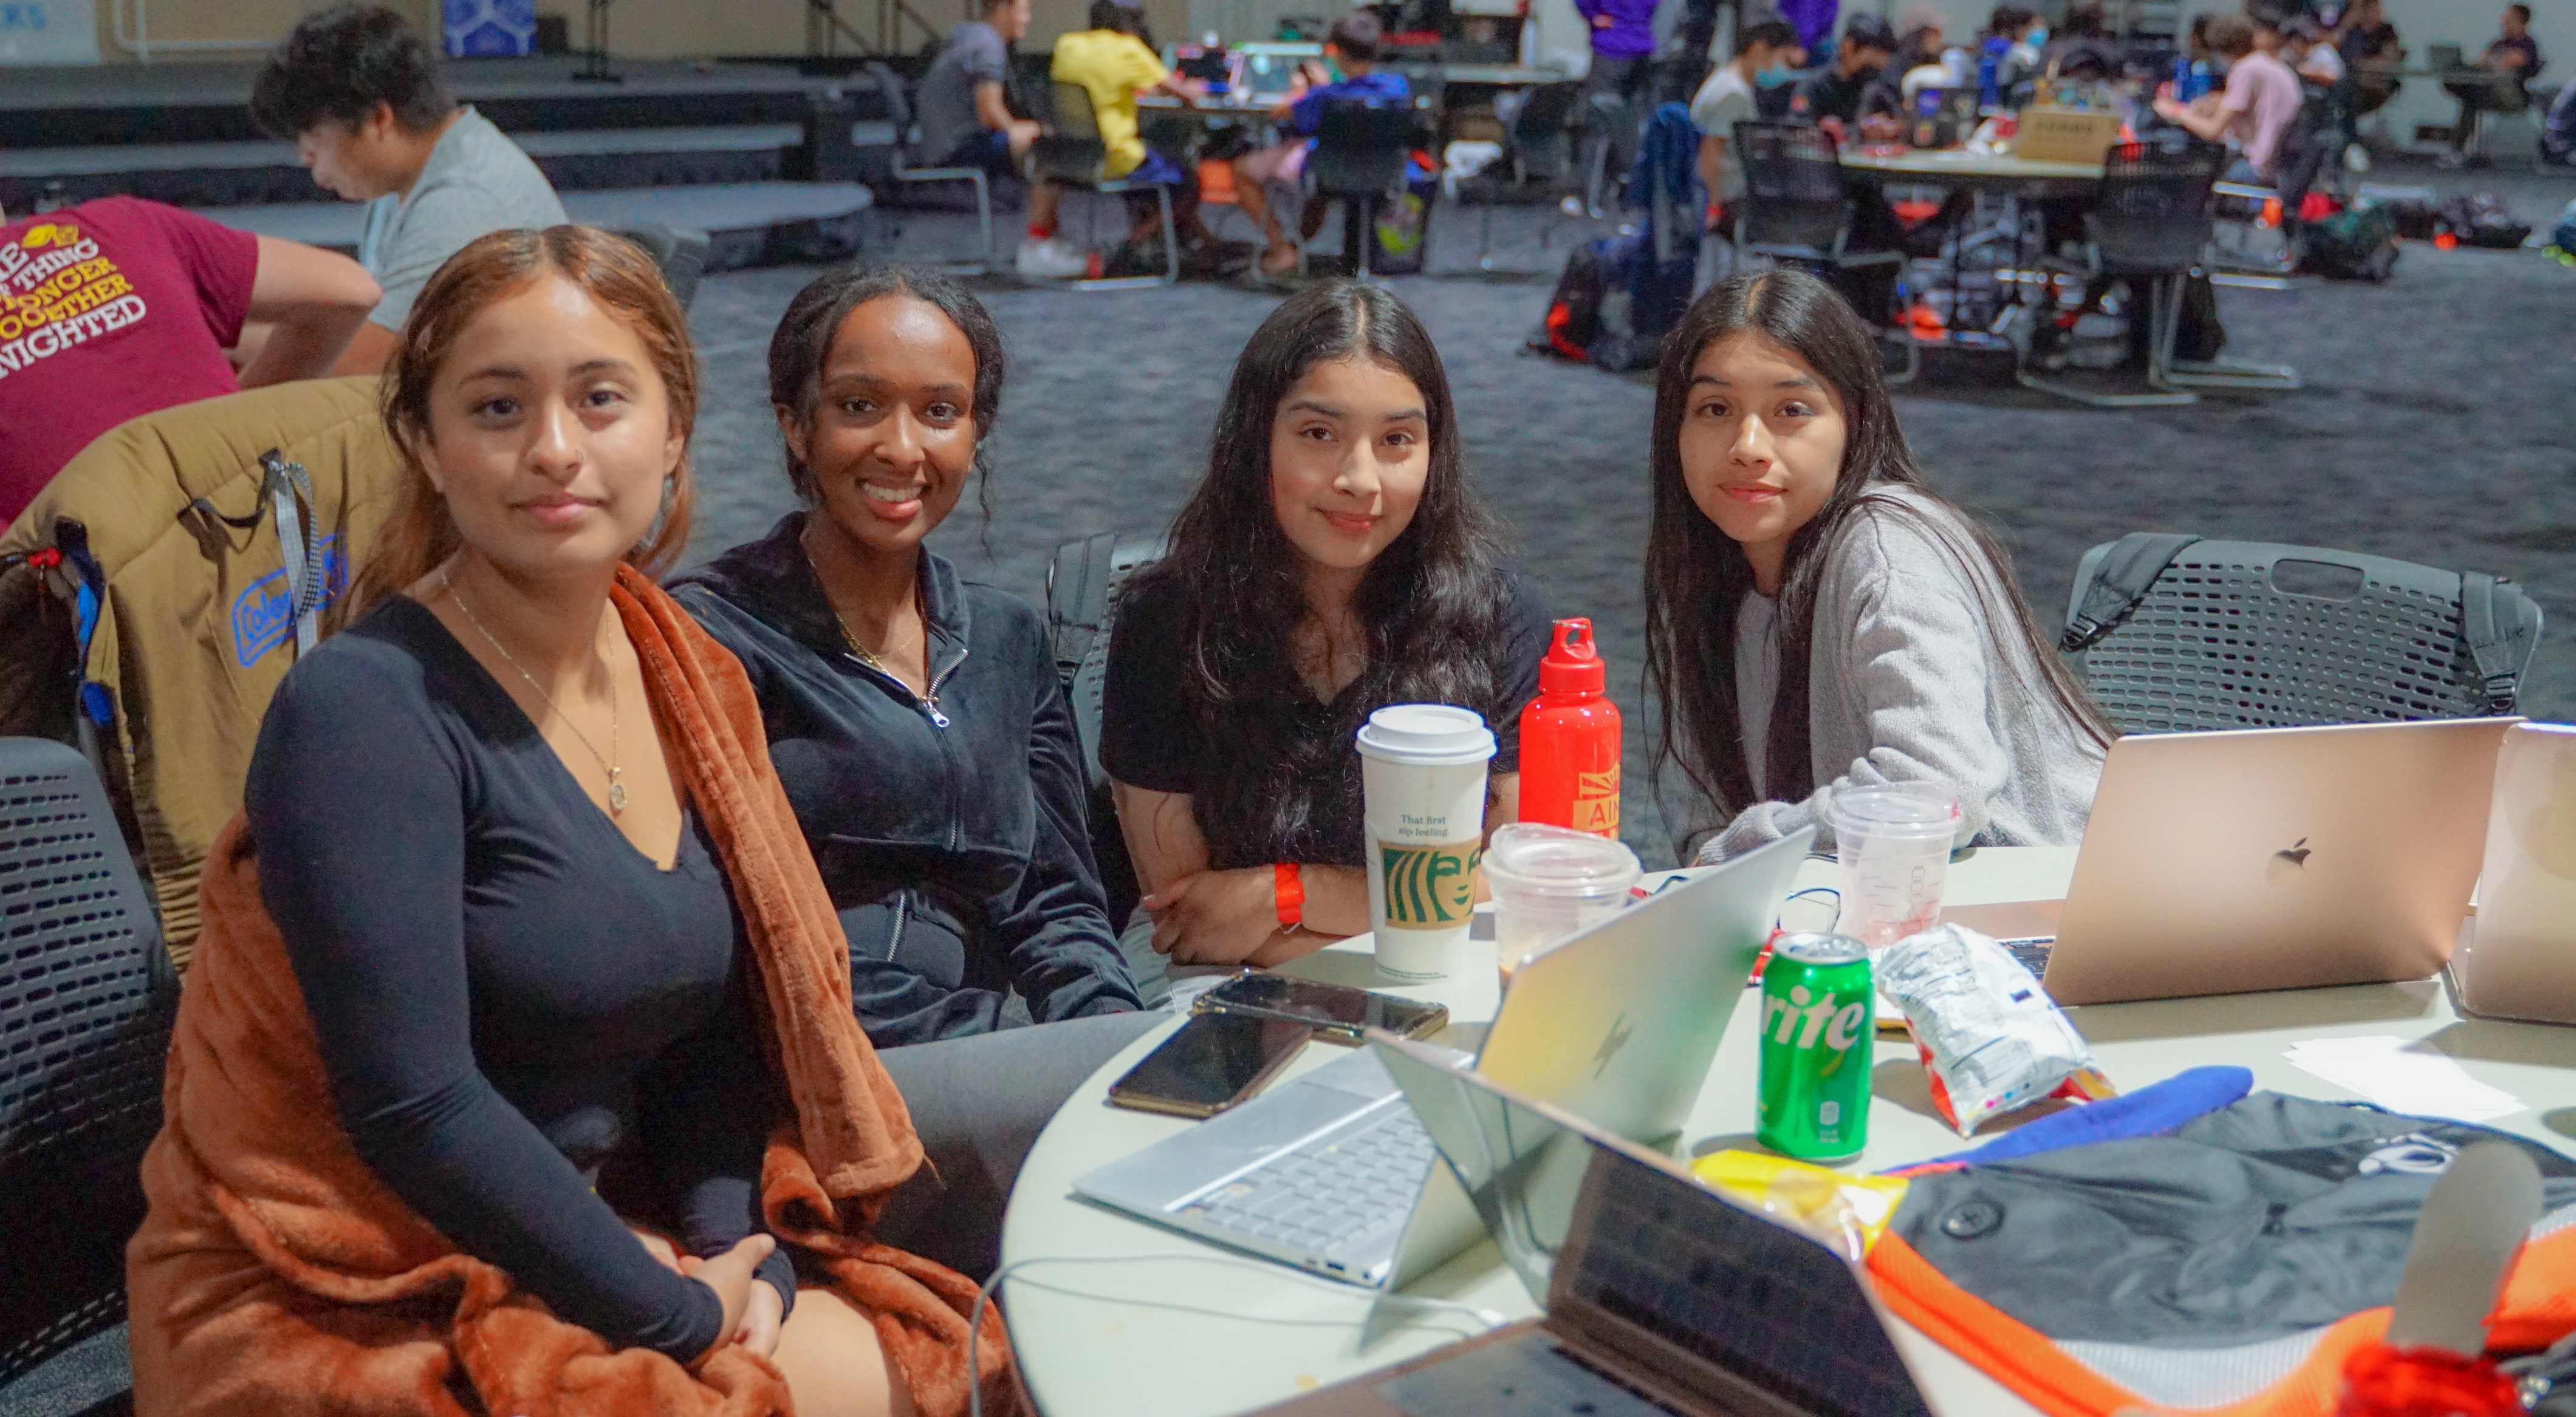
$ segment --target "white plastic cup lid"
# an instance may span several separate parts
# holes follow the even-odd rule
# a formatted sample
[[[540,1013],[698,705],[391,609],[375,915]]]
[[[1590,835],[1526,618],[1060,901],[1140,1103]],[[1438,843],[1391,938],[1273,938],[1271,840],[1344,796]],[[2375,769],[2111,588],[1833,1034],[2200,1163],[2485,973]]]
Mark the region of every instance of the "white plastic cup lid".
[[[1512,884],[1553,894],[1622,893],[1642,875],[1642,867],[1632,850],[1616,840],[1552,825],[1515,823],[1499,827],[1492,835],[1483,862],[1489,873]]]
[[[1362,755],[1388,762],[1419,766],[1453,766],[1487,762],[1496,752],[1496,739],[1480,715],[1469,709],[1439,704],[1398,704],[1377,709],[1357,732],[1357,746]]]
[[[1908,838],[1947,838],[1954,834],[1959,815],[1955,800],[1946,792],[1927,786],[1904,785],[1847,789],[1831,794],[1827,812],[1838,835]]]

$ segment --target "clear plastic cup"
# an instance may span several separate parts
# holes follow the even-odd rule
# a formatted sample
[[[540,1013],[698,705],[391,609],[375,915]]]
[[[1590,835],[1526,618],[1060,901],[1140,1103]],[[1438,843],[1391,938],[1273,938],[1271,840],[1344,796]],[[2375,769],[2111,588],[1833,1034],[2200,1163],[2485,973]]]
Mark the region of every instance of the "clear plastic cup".
[[[1495,830],[1482,863],[1495,905],[1497,953],[1504,988],[1520,964],[1626,906],[1642,868],[1633,852],[1617,840],[1555,826],[1516,823]]]
[[[1919,785],[1843,789],[1830,797],[1826,813],[1835,833],[1842,878],[1838,932],[1858,938],[1875,952],[1937,924],[1946,880],[1946,871],[1960,816],[1955,800],[1945,790]]]

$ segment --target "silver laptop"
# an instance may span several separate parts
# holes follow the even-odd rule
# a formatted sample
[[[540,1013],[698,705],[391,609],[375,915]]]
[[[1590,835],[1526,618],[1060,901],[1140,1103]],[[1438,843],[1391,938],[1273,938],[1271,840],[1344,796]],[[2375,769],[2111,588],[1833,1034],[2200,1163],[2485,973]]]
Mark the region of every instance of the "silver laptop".
[[[2507,731],[2499,758],[2475,912],[2449,965],[2460,1009],[2480,1016],[2576,1025],[2576,727],[2526,722]]]
[[[1476,1215],[1376,1054],[1363,1048],[1172,1138],[1076,1179],[1075,1194],[1126,1213],[1333,1278],[1370,1286],[1403,1286],[1472,1244],[1479,1232]],[[1702,1088],[1722,1035],[1813,832],[1800,832],[1659,893],[1520,966],[1473,1065],[1494,1080],[1573,1111],[1614,1134],[1649,1143],[1675,1136]],[[1451,1064],[1466,1067],[1469,1056],[1450,1051]]]
[[[1275,1417],[1392,1417],[1428,1413],[1473,1413],[1483,1417],[1924,1417],[1930,1409],[1853,1254],[1814,1234],[1773,1221],[1693,1180],[1681,1167],[1557,1109],[1447,1064],[1435,1053],[1376,1032],[1369,1039],[1436,1141],[1447,1167],[1468,1190],[1495,1241],[1544,1315],[1269,1409]]]
[[[2499,744],[2513,717],[2130,736],[2111,745],[2067,896],[2062,901],[1948,908],[1943,917],[2027,947],[2046,941],[2043,987],[2060,1004],[2086,1004],[2417,979],[2439,972],[2453,950],[2479,869]]]

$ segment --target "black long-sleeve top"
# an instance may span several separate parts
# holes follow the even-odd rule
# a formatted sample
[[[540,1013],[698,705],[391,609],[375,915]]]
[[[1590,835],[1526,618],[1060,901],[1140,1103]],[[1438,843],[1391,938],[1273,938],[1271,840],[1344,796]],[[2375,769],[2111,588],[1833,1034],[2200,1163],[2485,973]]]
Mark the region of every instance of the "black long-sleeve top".
[[[712,1256],[761,1228],[756,1184],[776,1097],[757,1051],[745,978],[743,935],[725,877],[691,814],[668,872],[640,853],[590,800],[513,700],[424,607],[397,596],[302,659],[267,709],[245,792],[263,898],[282,935],[314,1025],[339,1115],[359,1154],[396,1194],[463,1251],[499,1266],[561,1315],[622,1346],[645,1346],[689,1362],[717,1341],[723,1315],[714,1291],[655,1262],[596,1188],[605,1186],[625,1209],[668,1224],[690,1251]],[[761,1272],[792,1303],[793,1269],[782,1251]],[[636,714],[626,741],[654,730]]]
[[[1026,602],[992,587],[962,581],[947,560],[925,550],[921,567],[930,677],[926,699],[854,654],[799,543],[803,513],[673,583],[672,595],[741,660],[762,706],[771,757],[842,921],[850,945],[855,1013],[880,1048],[999,1029],[1005,990],[1017,988],[1038,1023],[1141,1007],[1116,939],[1087,839],[1084,764],[1041,619]]]

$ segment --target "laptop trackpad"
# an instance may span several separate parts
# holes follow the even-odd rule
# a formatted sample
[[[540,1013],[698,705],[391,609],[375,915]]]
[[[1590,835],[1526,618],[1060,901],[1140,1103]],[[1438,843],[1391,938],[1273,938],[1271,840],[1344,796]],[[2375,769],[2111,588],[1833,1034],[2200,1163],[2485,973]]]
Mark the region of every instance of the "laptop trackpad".
[[[1668,1417],[1671,1411],[1608,1379],[1568,1355],[1545,1329],[1533,1328],[1518,1336],[1479,1347],[1459,1356],[1376,1384],[1373,1391],[1412,1417],[1453,1417],[1464,1412],[1496,1417]]]

